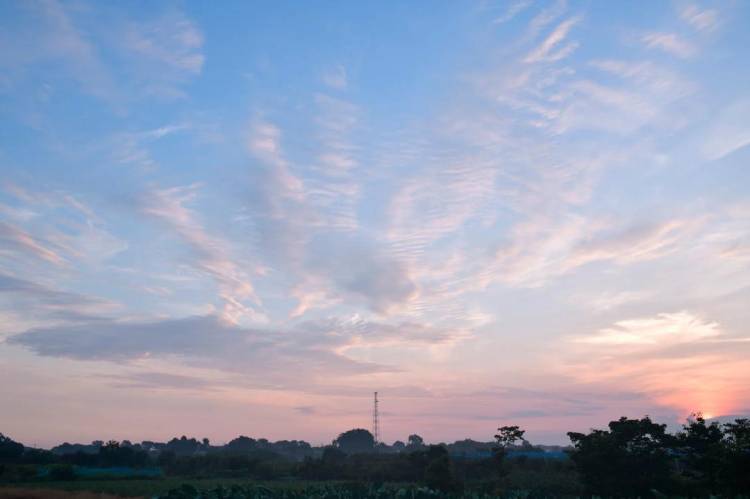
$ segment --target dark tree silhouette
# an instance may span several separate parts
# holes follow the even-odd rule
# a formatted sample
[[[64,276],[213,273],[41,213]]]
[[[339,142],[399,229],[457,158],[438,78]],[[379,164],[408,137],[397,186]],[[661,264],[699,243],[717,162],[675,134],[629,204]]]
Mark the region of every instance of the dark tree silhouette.
[[[416,434],[412,434],[408,436],[407,444],[408,450],[417,450],[424,447],[424,441],[422,437]]]
[[[521,430],[519,426],[504,426],[497,429],[498,433],[494,437],[499,447],[506,449],[520,440],[522,441],[526,430]]]
[[[7,462],[17,460],[24,453],[24,446],[20,443],[16,442],[10,438],[0,433],[0,462]]]
[[[333,441],[335,446],[347,454],[370,452],[374,449],[374,437],[368,430],[362,429],[353,429],[339,435],[337,439]]]
[[[518,440],[523,440],[524,430],[521,430],[519,426],[504,426],[497,429],[498,433],[494,436],[497,446],[493,450],[493,455],[496,465],[498,474],[501,478],[507,474],[507,471],[505,465],[505,459],[507,455],[509,447],[513,446]]]
[[[743,418],[737,419],[732,423],[723,424],[724,428],[726,449],[726,462],[723,472],[724,482],[729,492],[735,494],[750,495],[750,419]]]
[[[244,454],[249,453],[253,451],[258,447],[258,443],[255,439],[242,435],[230,441],[225,447],[227,451],[239,454]]]
[[[584,485],[589,493],[608,496],[651,496],[655,490],[661,492],[669,489],[672,458],[670,452],[674,445],[674,437],[666,433],[666,425],[653,423],[648,416],[641,419],[628,419],[624,417],[609,423],[609,430],[593,430],[588,434],[571,432],[567,433],[574,446],[571,456],[579,471]]]
[[[444,492],[451,492],[457,490],[459,487],[456,480],[451,460],[447,451],[444,446],[430,446],[426,454],[429,460],[424,471],[424,481],[427,486],[432,489]]]
[[[690,491],[700,491],[707,493],[718,490],[720,475],[725,464],[725,449],[724,434],[719,424],[715,422],[708,424],[701,414],[693,414],[683,427],[683,431],[677,435],[677,443],[681,460],[682,472],[686,479],[691,480]]]

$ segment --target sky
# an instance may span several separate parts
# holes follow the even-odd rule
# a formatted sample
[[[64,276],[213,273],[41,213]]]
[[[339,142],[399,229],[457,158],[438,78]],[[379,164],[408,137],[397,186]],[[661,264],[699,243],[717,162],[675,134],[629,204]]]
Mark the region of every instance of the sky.
[[[612,418],[645,416],[676,426],[694,411],[711,417],[750,413],[750,39],[748,2],[539,2],[528,0],[457,2],[110,2],[46,0],[0,2],[0,431],[30,446],[112,439],[161,440],[184,434],[223,443],[239,435],[327,443],[347,428],[370,427],[373,390],[380,393],[381,438],[389,443],[416,432],[431,442],[471,438],[488,441],[500,425],[520,424],[533,443],[567,443],[566,432],[604,427]]]

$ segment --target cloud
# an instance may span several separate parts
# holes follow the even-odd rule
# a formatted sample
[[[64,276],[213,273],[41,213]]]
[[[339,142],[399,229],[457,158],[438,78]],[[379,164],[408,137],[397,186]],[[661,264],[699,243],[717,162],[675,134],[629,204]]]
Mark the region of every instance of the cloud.
[[[543,9],[535,16],[534,16],[529,24],[527,37],[531,38],[536,36],[539,31],[559,17],[567,10],[567,0],[557,0],[549,6]]]
[[[68,76],[78,81],[86,93],[116,104],[118,94],[115,82],[110,72],[99,56],[99,49],[77,25],[73,14],[66,5],[54,0],[24,3],[23,22],[17,24],[17,30],[0,33],[3,38],[2,45],[14,49],[4,51],[5,55],[0,57],[0,64],[6,66],[18,76],[24,74],[17,69],[44,64],[50,61],[61,61],[65,66]]]
[[[10,190],[22,204],[13,208],[14,212],[33,213],[33,216],[15,217],[19,226],[0,222],[0,240],[5,239],[6,251],[0,250],[0,261],[4,255],[14,262],[16,271],[19,264],[29,268],[37,266],[39,259],[52,263],[60,269],[70,269],[74,267],[95,267],[128,248],[127,242],[109,232],[105,223],[90,206],[80,199],[65,191],[29,191],[15,186]]]
[[[346,69],[343,65],[337,65],[330,69],[323,74],[321,79],[325,85],[336,90],[343,90],[347,88],[348,84],[348,79]]]
[[[126,132],[114,134],[105,146],[107,150],[111,152],[113,160],[120,164],[133,165],[137,166],[146,171],[152,170],[160,165],[152,156],[149,147],[152,143],[168,136],[190,129],[191,125],[187,123],[177,123],[162,126],[154,129],[137,132]]]
[[[176,9],[170,9],[148,20],[126,21],[115,43],[122,57],[131,69],[129,84],[144,95],[171,98],[186,97],[181,86],[191,78],[201,73],[205,60],[203,49],[204,37],[199,27],[182,12]]]
[[[484,278],[490,283],[496,279],[513,285],[534,287],[543,285],[551,278],[566,274],[585,265],[596,262],[607,262],[623,265],[660,258],[676,250],[678,241],[687,236],[696,225],[680,220],[632,225],[624,229],[603,220],[589,219],[579,216],[568,216],[558,221],[538,217],[517,225],[511,233],[511,241],[495,250],[495,262],[483,269]]]
[[[160,19],[156,19],[149,22],[130,25],[126,33],[125,44],[132,52],[142,58],[150,60],[164,68],[170,68],[188,73],[196,74],[200,73],[204,63],[204,57],[201,51],[203,43],[203,35],[195,25],[182,13],[173,11]]]
[[[685,311],[674,313],[662,313],[653,318],[630,319],[617,322],[611,327],[603,329],[593,335],[577,338],[577,342],[601,345],[639,345],[660,346],[671,344],[696,341],[719,336],[721,332],[717,323],[713,322],[707,323]]]
[[[325,219],[325,224],[333,230],[355,231],[358,225],[356,204],[360,199],[360,184],[361,180],[358,169],[360,163],[357,156],[359,151],[353,140],[360,118],[360,111],[358,107],[345,100],[333,98],[319,93],[315,98],[317,113],[315,118],[316,132],[320,149],[317,164],[313,169],[322,176],[318,178],[312,178],[307,187],[309,200]]]
[[[503,24],[511,20],[515,17],[520,13],[528,8],[532,4],[531,0],[517,0],[517,1],[509,5],[504,13],[500,16],[494,19],[493,22],[495,24]]]
[[[699,31],[713,31],[717,27],[719,22],[717,10],[709,9],[702,10],[694,4],[690,4],[685,6],[680,12],[680,18],[689,24]]]
[[[377,313],[386,315],[403,306],[416,297],[418,290],[407,269],[403,264],[380,251],[374,242],[364,239],[338,237],[333,240],[321,236],[313,242],[305,269],[320,278],[326,277],[334,286],[334,293],[341,294],[348,299],[362,302]]]
[[[623,305],[641,301],[652,295],[649,292],[623,291],[617,292],[608,292],[589,299],[578,297],[575,301],[582,304],[586,308],[590,307],[597,311],[603,312],[618,308]]]
[[[706,159],[713,160],[719,160],[745,147],[750,145],[750,124],[746,118],[750,112],[750,100],[745,99],[731,103],[719,112],[706,132],[703,141],[702,151]]]
[[[665,33],[656,32],[643,35],[641,39],[648,49],[657,49],[683,59],[688,58],[695,54],[696,50],[692,44],[673,33]]]
[[[60,290],[41,284],[0,272],[0,309],[6,313],[5,322],[0,329],[0,333],[6,333],[18,330],[20,324],[63,324],[83,322],[91,322],[108,319],[118,308],[117,304],[107,300],[72,292]]]
[[[254,229],[257,233],[261,251],[280,269],[297,278],[292,294],[300,302],[290,314],[296,318],[315,306],[326,306],[349,298],[358,304],[363,303],[378,314],[387,315],[413,298],[418,291],[405,266],[386,252],[376,240],[354,233],[357,228],[354,210],[357,191],[349,189],[347,178],[350,172],[324,170],[326,181],[308,182],[295,175],[281,145],[281,132],[278,127],[263,121],[255,121],[251,127],[248,142],[249,151],[262,162],[261,168],[257,169],[250,202]],[[344,135],[354,125],[353,109],[345,102],[325,96],[316,96],[316,101],[330,114],[318,120],[323,138],[321,143],[341,156],[351,154]]]
[[[153,358],[176,358],[191,365],[233,372],[263,374],[263,384],[273,384],[273,380],[282,378],[290,380],[304,371],[310,376],[315,369],[337,374],[378,371],[379,367],[358,363],[329,351],[334,343],[325,336],[305,337],[304,332],[284,332],[242,328],[230,324],[215,316],[204,316],[151,322],[110,322],[35,329],[10,337],[7,342],[27,347],[40,355],[85,360],[104,360],[123,362]]]
[[[719,323],[706,319],[689,311],[656,314],[656,316],[622,320],[591,334],[571,337],[563,372],[580,382],[610,387],[615,390],[639,390],[660,404],[677,409],[684,416],[696,411],[717,415],[730,413],[737,410],[739,401],[747,399],[750,374],[745,361],[750,345],[747,338],[728,334]]]
[[[252,154],[272,167],[266,171],[268,181],[273,182],[274,193],[282,197],[297,201],[302,201],[304,197],[304,185],[300,178],[291,172],[289,164],[284,155],[281,145],[281,130],[276,126],[266,121],[256,121],[252,124],[248,139],[248,149]]]
[[[318,333],[324,333],[346,341],[337,350],[342,352],[354,347],[413,346],[430,346],[450,344],[466,339],[471,336],[471,332],[464,329],[451,328],[435,326],[413,322],[405,322],[388,323],[369,321],[356,315],[346,319],[334,318],[302,323],[298,328],[311,334]]]
[[[217,387],[220,383],[200,377],[154,371],[143,371],[130,373],[123,375],[101,375],[102,378],[111,380],[112,386],[119,388],[155,389],[201,390],[200,391],[210,390]]]
[[[27,348],[39,355],[89,361],[108,361],[146,366],[149,361],[176,361],[184,365],[240,375],[235,381],[246,386],[290,388],[329,384],[335,377],[398,371],[391,367],[351,359],[342,353],[353,347],[418,346],[452,343],[465,336],[466,332],[445,330],[424,325],[400,323],[392,324],[364,320],[358,317],[345,320],[335,318],[304,322],[291,329],[267,329],[245,328],[231,324],[216,316],[197,316],[178,319],[166,319],[149,322],[102,321],[37,328],[9,337],[7,343]],[[175,386],[190,386],[190,380],[149,374],[130,378],[130,382]]]
[[[658,258],[674,250],[676,243],[693,225],[685,221],[679,220],[672,220],[661,223],[650,223],[632,226],[621,232],[606,232],[603,236],[579,243],[572,251],[564,267],[575,268],[590,262],[605,260],[610,260],[620,264],[625,264]]]
[[[294,410],[300,414],[305,415],[311,415],[316,413],[316,408],[312,406],[298,406],[293,408]]]
[[[551,51],[565,40],[571,28],[581,20],[577,17],[573,17],[559,24],[547,37],[542,43],[525,57],[524,62],[528,63],[549,62],[557,61],[565,58],[573,52],[578,46],[578,42],[570,42],[566,44],[556,52],[552,53]]]
[[[246,318],[253,320],[263,320],[263,315],[258,309],[246,304],[247,299],[259,307],[260,303],[251,281],[244,271],[236,264],[230,256],[227,242],[220,238],[210,235],[199,221],[194,211],[186,205],[195,199],[197,185],[150,191],[141,197],[139,209],[145,214],[159,221],[169,228],[185,242],[192,250],[193,266],[215,280],[219,288],[220,297],[223,302],[221,315],[225,320],[236,323]]]
[[[55,76],[57,67],[48,62],[61,62],[65,77],[77,81],[84,92],[108,103],[121,116],[133,102],[145,96],[155,96],[172,98],[184,96],[181,86],[187,79],[200,73],[205,60],[202,50],[203,36],[195,24],[176,8],[149,19],[135,19],[123,14],[117,19],[109,19],[112,9],[94,2],[85,3],[75,6],[53,0],[25,3],[19,11],[15,29],[0,33],[0,40],[4,47],[13,47],[0,56],[0,67],[8,68],[11,81],[19,80],[29,74],[33,77],[43,70],[45,81]],[[104,18],[108,31],[102,32],[98,29]]]
[[[30,234],[10,224],[4,222],[0,222],[0,240],[6,248],[11,248],[23,254],[28,254],[45,261],[59,266],[67,263],[63,257],[56,251],[39,242]],[[0,250],[0,256],[8,250]]]

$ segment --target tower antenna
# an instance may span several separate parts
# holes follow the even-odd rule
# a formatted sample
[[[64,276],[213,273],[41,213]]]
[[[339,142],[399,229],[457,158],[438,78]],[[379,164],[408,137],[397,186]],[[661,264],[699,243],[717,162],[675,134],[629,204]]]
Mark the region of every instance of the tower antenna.
[[[378,398],[378,393],[377,390],[374,394],[374,401],[372,417],[372,431],[374,439],[375,444],[379,443],[380,438],[379,431],[379,421]]]

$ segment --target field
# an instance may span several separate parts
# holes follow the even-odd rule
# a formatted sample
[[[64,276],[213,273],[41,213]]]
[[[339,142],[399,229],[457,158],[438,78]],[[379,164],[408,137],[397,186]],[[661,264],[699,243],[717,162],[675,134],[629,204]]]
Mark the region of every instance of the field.
[[[114,499],[120,497],[140,498],[193,499],[295,499],[312,498],[345,499],[383,499],[387,498],[416,499],[446,499],[451,498],[484,499],[492,496],[477,493],[459,494],[444,494],[424,488],[394,484],[376,485],[369,485],[338,482],[255,482],[241,479],[203,480],[171,478],[147,480],[127,480],[48,482],[27,483],[20,487],[0,486],[0,499]]]
[[[39,498],[62,499],[109,499],[117,497],[151,497],[165,495],[170,492],[189,487],[202,491],[214,491],[220,488],[227,490],[242,490],[244,496],[249,491],[265,491],[265,497],[273,497],[278,494],[288,497],[304,497],[303,492],[326,490],[329,494],[339,488],[353,488],[340,482],[331,481],[327,482],[287,481],[262,482],[245,479],[195,479],[172,477],[157,479],[97,480],[51,481],[29,482],[21,484],[0,484],[0,499],[35,499]],[[397,490],[402,487],[395,485],[389,489]],[[355,487],[360,490],[367,487]]]
[[[165,494],[170,490],[186,484],[202,489],[212,489],[220,485],[224,487],[230,487],[234,485],[245,487],[252,485],[259,485],[259,482],[245,479],[189,479],[173,477],[172,478],[150,479],[104,480],[47,481],[39,482],[28,482],[21,485],[0,485],[0,499],[18,499],[29,496],[8,495],[13,491],[45,490],[48,494],[50,490],[73,492],[88,492],[98,494],[107,494],[117,497],[150,497]],[[297,488],[304,487],[304,483],[295,482],[288,484],[276,482],[276,484],[262,484],[270,488],[281,487]],[[59,496],[74,499],[86,499],[103,496],[97,495],[91,496],[81,495],[79,496]]]
[[[0,490],[0,499],[115,499],[122,496],[82,491],[67,491],[46,489],[12,488],[3,486]]]

